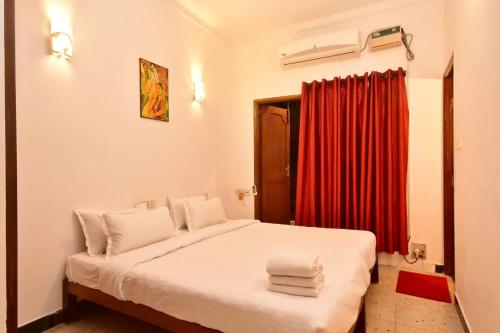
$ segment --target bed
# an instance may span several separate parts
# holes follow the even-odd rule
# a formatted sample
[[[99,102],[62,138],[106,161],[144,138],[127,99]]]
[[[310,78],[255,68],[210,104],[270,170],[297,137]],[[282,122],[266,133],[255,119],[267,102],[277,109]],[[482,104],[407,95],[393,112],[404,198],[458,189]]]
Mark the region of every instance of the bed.
[[[304,333],[317,332],[340,333],[364,331],[364,299],[370,283],[378,281],[374,234],[368,232],[347,230],[310,228],[263,223],[253,220],[234,220],[190,232],[182,233],[170,239],[134,250],[109,259],[102,257],[91,257],[84,253],[71,256],[68,260],[66,278],[63,284],[65,322],[76,320],[76,305],[78,300],[87,300],[145,321],[173,332],[271,332]],[[276,293],[267,290],[266,258],[275,249],[313,250],[317,252],[324,267],[325,285],[318,298],[302,297]]]

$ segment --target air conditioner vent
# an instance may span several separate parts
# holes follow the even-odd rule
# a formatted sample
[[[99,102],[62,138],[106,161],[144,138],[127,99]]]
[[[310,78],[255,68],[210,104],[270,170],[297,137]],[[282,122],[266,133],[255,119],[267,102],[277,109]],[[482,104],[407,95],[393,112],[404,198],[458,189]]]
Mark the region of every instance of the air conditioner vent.
[[[359,28],[315,34],[310,32],[307,36],[301,36],[284,45],[280,52],[280,60],[283,66],[299,63],[346,54],[359,52],[361,49],[361,41]]]

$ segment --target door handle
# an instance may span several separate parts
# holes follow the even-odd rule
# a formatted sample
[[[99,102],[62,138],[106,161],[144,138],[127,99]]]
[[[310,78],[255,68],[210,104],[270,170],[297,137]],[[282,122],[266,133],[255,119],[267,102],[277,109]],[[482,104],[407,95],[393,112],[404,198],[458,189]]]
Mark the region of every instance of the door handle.
[[[290,167],[288,164],[286,168],[285,169],[287,178],[288,177],[290,177]]]

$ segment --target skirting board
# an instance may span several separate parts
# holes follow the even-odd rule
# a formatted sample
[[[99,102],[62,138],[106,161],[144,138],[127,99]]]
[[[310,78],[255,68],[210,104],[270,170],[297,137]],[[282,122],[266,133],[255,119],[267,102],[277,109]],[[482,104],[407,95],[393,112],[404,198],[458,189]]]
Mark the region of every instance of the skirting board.
[[[63,313],[62,309],[50,314],[45,316],[39,319],[26,324],[18,328],[18,333],[39,333],[49,329],[58,325],[64,322]],[[78,305],[80,311],[85,311],[91,307],[98,306],[91,303],[85,301],[81,301]]]
[[[29,323],[18,328],[18,333],[39,333],[49,329],[63,322],[63,314],[62,309],[56,312]]]
[[[457,294],[455,292],[455,306],[457,311],[463,328],[465,333],[471,333],[471,331],[469,327],[468,322],[465,316],[464,315],[460,305],[460,302]]]

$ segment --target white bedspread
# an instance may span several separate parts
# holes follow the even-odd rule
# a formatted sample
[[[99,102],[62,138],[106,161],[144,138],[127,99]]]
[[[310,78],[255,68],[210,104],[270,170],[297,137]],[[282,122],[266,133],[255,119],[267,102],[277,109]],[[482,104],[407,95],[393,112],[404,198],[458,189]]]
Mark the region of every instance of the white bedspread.
[[[375,262],[375,236],[369,232],[297,227],[261,223],[251,220],[236,220],[195,231],[115,257],[100,269],[100,290],[119,299],[146,305],[180,319],[198,323],[204,326],[225,332],[250,333],[282,332],[287,333],[312,332],[347,333],[357,318],[360,302],[370,283],[369,270]],[[275,293],[267,290],[268,277],[265,269],[267,257],[274,250],[288,249],[295,250],[314,251],[320,255],[320,260],[324,267],[325,284],[318,298],[311,298]]]

